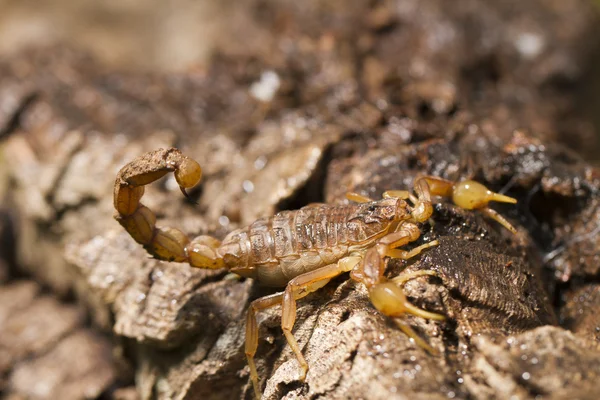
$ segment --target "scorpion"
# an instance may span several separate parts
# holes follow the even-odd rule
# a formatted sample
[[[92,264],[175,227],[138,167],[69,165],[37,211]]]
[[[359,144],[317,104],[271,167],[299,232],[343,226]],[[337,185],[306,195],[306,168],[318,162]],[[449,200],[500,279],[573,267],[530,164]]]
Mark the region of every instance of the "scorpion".
[[[118,171],[114,188],[115,218],[135,240],[157,259],[188,264],[194,268],[213,269],[225,268],[243,277],[252,278],[264,285],[286,288],[281,292],[265,296],[252,301],[247,311],[245,337],[245,353],[256,398],[260,399],[259,379],[254,359],[258,346],[257,311],[282,305],[282,330],[301,367],[300,380],[304,380],[309,367],[292,332],[296,317],[296,301],[323,287],[334,277],[349,271],[352,279],[365,285],[372,305],[384,315],[390,317],[416,344],[434,354],[433,349],[400,319],[406,313],[431,320],[444,320],[445,316],[418,308],[408,301],[402,289],[405,282],[421,276],[436,275],[434,270],[405,272],[389,280],[384,275],[387,258],[407,260],[419,255],[423,250],[437,245],[439,241],[434,240],[407,251],[399,248],[417,240],[421,236],[418,224],[429,220],[433,212],[432,195],[450,197],[457,206],[469,210],[479,210],[516,234],[516,229],[504,218],[487,206],[490,201],[516,203],[515,199],[489,190],[483,185],[471,180],[456,183],[433,176],[417,177],[414,182],[414,194],[405,190],[387,190],[379,201],[356,193],[347,193],[348,204],[335,205],[315,203],[293,211],[282,211],[270,217],[259,219],[247,227],[233,231],[221,241],[211,236],[202,235],[190,240],[182,231],[169,227],[156,227],[156,215],[140,202],[145,186],[172,172],[183,194],[201,181],[202,173],[200,165],[173,147],[144,153]]]

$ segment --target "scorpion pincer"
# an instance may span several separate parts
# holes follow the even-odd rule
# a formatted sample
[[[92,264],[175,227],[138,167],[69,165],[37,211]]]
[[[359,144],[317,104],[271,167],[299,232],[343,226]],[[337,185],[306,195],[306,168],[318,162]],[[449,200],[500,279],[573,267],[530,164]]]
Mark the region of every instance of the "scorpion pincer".
[[[373,200],[355,193],[347,193],[350,204],[341,205],[313,204],[294,211],[282,211],[270,217],[259,219],[246,228],[236,230],[227,235],[222,242],[211,236],[199,236],[191,240],[182,232],[174,228],[157,228],[155,214],[139,202],[147,185],[172,171],[183,193],[201,180],[201,166],[175,148],[161,149],[144,154],[122,168],[117,175],[114,191],[114,203],[117,213],[115,217],[137,243],[142,244],[156,259],[187,263],[195,268],[214,269],[225,268],[241,276],[252,278],[265,285],[285,288],[283,292],[273,294],[252,301],[247,312],[245,352],[250,370],[250,377],[257,398],[261,397],[254,358],[258,345],[257,311],[281,305],[283,332],[301,367],[301,381],[305,378],[308,367],[292,332],[296,317],[296,301],[326,285],[331,279],[349,271],[351,278],[367,286],[372,305],[382,313],[394,319],[400,328],[420,346],[431,352],[434,350],[400,319],[406,313],[433,320],[444,320],[444,316],[417,308],[406,299],[401,286],[408,280],[425,275],[435,275],[435,271],[423,270],[402,274],[390,280],[384,277],[386,258],[410,259],[428,248],[439,244],[436,240],[418,246],[409,251],[400,248],[420,238],[419,223],[427,221],[433,213],[431,195],[451,197],[455,204],[466,209],[478,209],[516,234],[515,228],[505,219],[487,206],[490,201],[516,203],[515,199],[489,191],[485,186],[473,181],[456,183],[430,176],[416,178],[413,192],[395,190],[384,192],[382,200]]]

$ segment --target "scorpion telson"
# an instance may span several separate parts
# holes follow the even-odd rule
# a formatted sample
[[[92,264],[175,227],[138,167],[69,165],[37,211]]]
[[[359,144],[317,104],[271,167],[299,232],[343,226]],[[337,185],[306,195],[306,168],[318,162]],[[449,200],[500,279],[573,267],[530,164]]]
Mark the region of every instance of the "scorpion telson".
[[[239,275],[252,278],[265,285],[285,287],[284,291],[257,299],[251,303],[247,314],[245,351],[250,369],[250,377],[257,398],[261,397],[254,358],[258,345],[257,312],[278,305],[282,306],[282,330],[301,367],[300,379],[304,379],[309,368],[292,333],[296,317],[296,301],[321,288],[338,275],[349,272],[351,277],[367,287],[372,304],[383,314],[392,318],[400,328],[420,346],[433,353],[433,349],[402,321],[402,316],[408,313],[427,319],[444,320],[445,316],[420,309],[408,302],[402,289],[406,281],[422,276],[436,275],[435,271],[423,270],[402,274],[390,280],[384,277],[386,258],[410,259],[428,248],[438,245],[436,239],[407,251],[400,248],[420,238],[420,230],[417,224],[429,220],[433,211],[431,195],[451,197],[455,204],[465,209],[477,209],[500,223],[515,234],[515,229],[508,221],[487,206],[490,201],[516,203],[515,199],[492,192],[477,182],[467,181],[456,184],[430,175],[415,179],[414,192],[394,190],[385,192],[382,200],[376,200],[354,193],[348,193],[347,197],[353,203],[342,205],[312,204],[298,210],[281,212],[271,217],[259,219],[246,228],[236,230],[227,235],[222,242],[210,236],[200,236],[191,240],[182,232],[174,228],[156,228],[156,218],[152,211],[140,203],[146,185],[172,171],[183,193],[200,181],[202,174],[200,165],[174,148],[161,149],[144,154],[122,168],[117,175],[114,191],[114,205],[117,212],[116,218],[136,242],[141,244],[157,259],[187,263],[193,267],[208,269],[225,268]]]

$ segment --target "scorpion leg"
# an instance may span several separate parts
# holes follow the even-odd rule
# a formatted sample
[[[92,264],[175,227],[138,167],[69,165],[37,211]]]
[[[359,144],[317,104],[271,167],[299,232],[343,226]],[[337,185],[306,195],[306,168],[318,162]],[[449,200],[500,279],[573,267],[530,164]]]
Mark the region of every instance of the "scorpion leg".
[[[375,246],[379,254],[382,258],[385,257],[397,258],[405,260],[415,257],[425,249],[435,246],[439,244],[437,239],[419,246],[409,251],[398,249],[397,248],[405,245],[418,239],[420,235],[420,231],[417,225],[410,223],[405,223],[400,226],[398,231],[389,234],[380,239]]]
[[[409,199],[413,204],[413,205],[417,203],[418,199],[412,194],[408,191],[404,190],[388,190],[383,193],[382,197],[385,198],[397,198],[405,200],[405,199]]]
[[[415,248],[409,251],[398,249],[387,248],[383,251],[386,256],[392,258],[396,258],[404,260],[407,260],[416,256],[420,254],[424,250],[431,247],[437,246],[440,243],[436,240],[426,243]]]
[[[353,202],[360,203],[365,203],[374,201],[374,200],[366,196],[359,194],[355,192],[347,192],[346,195],[346,199]]]
[[[410,199],[414,204],[419,200],[409,192],[404,190],[390,190],[383,193],[382,198],[391,198]],[[375,201],[371,198],[354,192],[346,192],[346,199],[358,203],[363,203]]]
[[[415,182],[415,185],[421,182],[427,182],[430,190],[431,194],[446,197],[450,197],[455,204],[460,207],[467,210],[480,210],[486,215],[502,225],[514,234],[517,233],[516,229],[503,217],[495,211],[487,206],[492,201],[515,204],[517,200],[508,196],[493,192],[483,185],[477,182],[471,180],[455,183],[441,178],[430,176],[419,177]]]
[[[419,270],[417,271],[409,272],[407,273],[405,272],[391,279],[394,283],[401,287],[407,282],[418,277],[425,276],[439,276],[438,273],[432,270]]]
[[[350,256],[341,259],[335,264],[331,264],[313,271],[297,276],[289,282],[283,294],[282,325],[283,330],[289,345],[294,352],[302,369],[300,380],[304,380],[308,370],[308,366],[304,358],[296,340],[292,333],[292,329],[296,319],[296,300],[305,296],[319,289],[329,282],[329,280],[343,273],[350,271],[360,262],[361,258],[357,256]]]
[[[283,292],[281,292],[254,300],[251,304],[247,312],[245,352],[250,370],[250,376],[256,398],[257,399],[261,399],[261,392],[258,383],[258,375],[254,360],[258,345],[258,325],[256,317],[256,312],[262,310],[281,304],[283,297]]]

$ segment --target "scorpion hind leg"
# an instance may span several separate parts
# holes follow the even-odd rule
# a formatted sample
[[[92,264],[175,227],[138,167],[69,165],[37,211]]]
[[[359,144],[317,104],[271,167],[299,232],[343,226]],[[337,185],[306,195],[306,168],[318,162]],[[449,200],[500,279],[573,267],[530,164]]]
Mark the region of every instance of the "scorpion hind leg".
[[[261,398],[261,392],[259,386],[259,378],[254,359],[258,346],[258,327],[256,315],[257,311],[264,310],[282,304],[282,330],[302,369],[299,380],[304,380],[309,367],[302,354],[298,344],[292,333],[292,329],[296,319],[296,300],[302,298],[326,285],[330,279],[353,269],[362,258],[358,256],[350,256],[340,260],[337,264],[332,264],[296,277],[289,282],[284,292],[278,293],[260,298],[252,302],[247,312],[245,352],[250,370],[250,377],[257,400]]]
[[[250,377],[255,395],[257,400],[261,399],[261,391],[259,387],[258,375],[254,359],[258,346],[258,325],[256,315],[257,311],[258,311],[270,308],[280,304],[283,298],[283,293],[277,293],[272,295],[266,296],[253,301],[247,311],[246,330],[245,352],[250,370]]]

